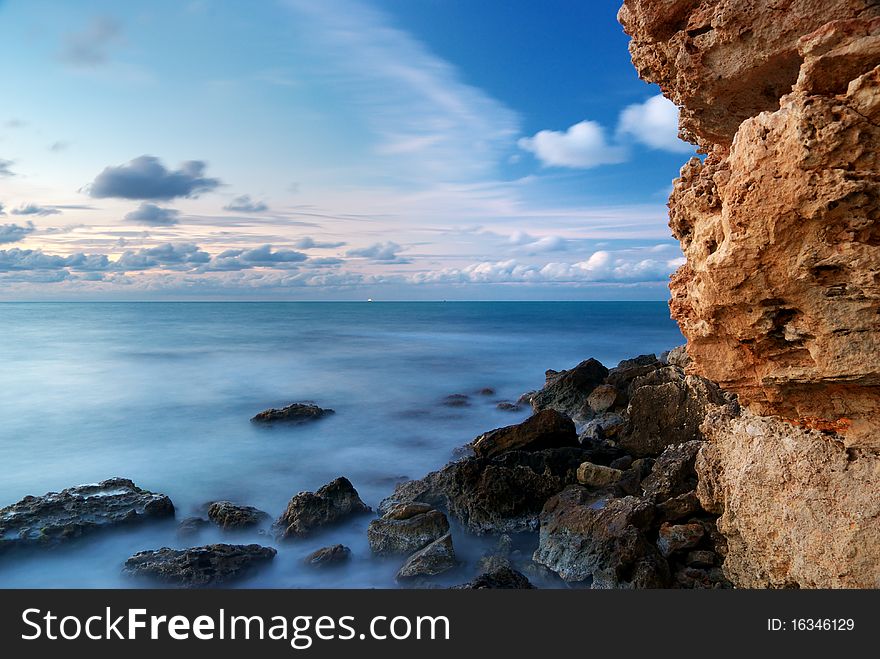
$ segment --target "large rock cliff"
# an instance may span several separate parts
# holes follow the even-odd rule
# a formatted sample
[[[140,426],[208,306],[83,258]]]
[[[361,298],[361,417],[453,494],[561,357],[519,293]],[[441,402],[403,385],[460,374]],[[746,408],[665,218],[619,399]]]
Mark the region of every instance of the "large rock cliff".
[[[638,72],[681,107],[681,136],[699,145],[705,156],[686,163],[670,197],[670,225],[688,260],[671,279],[671,311],[687,338],[692,371],[737,394],[747,410],[741,417],[709,414],[703,431],[710,440],[698,461],[703,505],[720,513],[719,527],[731,544],[725,567],[730,579],[743,586],[880,587],[880,155],[880,1],[868,0],[626,0],[618,18],[632,38],[630,50]]]

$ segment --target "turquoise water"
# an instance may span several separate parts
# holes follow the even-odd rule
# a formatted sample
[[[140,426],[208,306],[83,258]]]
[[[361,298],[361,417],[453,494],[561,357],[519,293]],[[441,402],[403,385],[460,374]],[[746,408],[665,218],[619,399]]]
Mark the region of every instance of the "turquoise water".
[[[205,502],[223,498],[258,507],[277,517],[293,493],[314,489],[341,474],[349,478],[369,505],[376,506],[402,477],[417,478],[449,461],[452,450],[488,429],[516,422],[527,414],[498,411],[494,403],[542,386],[546,368],[563,369],[593,355],[609,366],[636,354],[666,350],[684,341],[662,302],[447,303],[0,303],[0,507],[32,495],[116,476],[129,477],[142,487],[170,495],[181,517],[195,513]],[[164,546],[182,546],[171,523],[106,533],[59,550],[0,558],[0,587],[123,587],[135,585],[120,574],[120,566],[132,552]],[[251,587],[394,587],[393,576],[400,562],[371,560],[364,531],[370,518],[359,518],[307,540],[283,545],[272,567],[241,585]],[[309,399],[338,413],[307,427],[257,428],[248,421],[260,409]],[[338,542],[352,547],[354,560],[344,569],[318,573],[301,565],[300,558],[319,546]],[[481,550],[480,542],[459,533],[454,537],[460,558],[473,562]],[[448,409],[439,402],[451,393],[472,394],[470,407]],[[230,539],[272,544],[271,538],[253,534]],[[231,540],[211,530],[199,542]],[[472,572],[466,565],[449,580],[465,580]],[[495,396],[475,395],[484,386],[496,389]]]

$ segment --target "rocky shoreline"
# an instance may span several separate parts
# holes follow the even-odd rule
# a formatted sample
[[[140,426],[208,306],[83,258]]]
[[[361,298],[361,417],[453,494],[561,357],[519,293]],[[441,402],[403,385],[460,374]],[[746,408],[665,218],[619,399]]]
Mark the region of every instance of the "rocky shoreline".
[[[436,578],[454,569],[474,575],[458,588],[534,588],[527,575],[561,580],[575,587],[612,588],[714,588],[731,586],[722,569],[727,543],[717,529],[717,515],[701,507],[694,463],[704,439],[700,425],[710,409],[732,415],[740,413],[736,401],[705,379],[685,374],[686,354],[677,349],[659,358],[646,354],[610,369],[591,358],[566,371],[547,371],[544,387],[524,395],[516,405],[530,405],[534,414],[520,423],[488,431],[454,453],[460,457],[420,479],[401,483],[372,511],[349,480],[341,476],[313,492],[298,492],[277,519],[254,507],[224,500],[206,503],[203,516],[183,518],[178,524],[178,540],[187,544],[211,525],[229,535],[253,529],[277,546],[302,540],[357,516],[374,515],[366,530],[370,550],[375,559],[401,561],[392,587],[437,587]],[[101,531],[175,516],[170,498],[143,490],[127,479],[116,479],[23,500],[0,510],[0,549],[48,548]],[[124,560],[123,573],[140,580],[178,587],[220,586],[247,577],[277,559],[272,546],[217,543],[191,547],[146,549]],[[453,536],[459,533],[495,538],[495,548],[470,567],[456,556]],[[301,557],[305,568],[331,569],[351,560],[352,550],[336,543]],[[307,411],[309,420],[320,418],[315,405],[294,403],[284,410]],[[468,399],[460,394],[453,397],[457,404]]]

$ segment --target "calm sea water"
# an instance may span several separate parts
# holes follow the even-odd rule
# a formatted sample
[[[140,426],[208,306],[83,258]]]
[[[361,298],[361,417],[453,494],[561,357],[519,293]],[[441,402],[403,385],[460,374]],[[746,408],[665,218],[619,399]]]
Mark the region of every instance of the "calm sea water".
[[[0,304],[0,507],[32,495],[116,476],[132,478],[139,486],[170,495],[181,517],[196,513],[205,502],[227,499],[261,508],[276,517],[295,492],[314,489],[340,475],[348,476],[368,504],[375,507],[402,477],[418,478],[448,462],[452,450],[490,428],[517,422],[527,415],[496,410],[495,403],[541,386],[546,368],[563,369],[593,355],[609,366],[636,354],[667,350],[683,341],[663,302],[594,302],[478,303],[202,303]],[[171,522],[122,531],[111,531],[61,549],[0,558],[0,587],[136,587],[119,572],[124,559],[139,550],[182,545]],[[402,561],[371,559],[364,531],[370,517],[361,517],[305,540],[282,545],[272,566],[240,585],[250,587],[394,587],[393,576]],[[338,414],[306,427],[257,428],[248,421],[259,410],[304,399],[335,409]],[[303,566],[300,559],[314,549],[337,541],[352,547],[353,561],[337,571],[316,571]],[[481,541],[454,530],[455,549],[466,564],[448,582],[466,581],[484,547]],[[473,396],[470,408],[446,408],[439,401],[451,393],[473,394],[483,387],[495,388],[497,396]],[[210,530],[198,541],[274,542],[256,533],[230,537]]]

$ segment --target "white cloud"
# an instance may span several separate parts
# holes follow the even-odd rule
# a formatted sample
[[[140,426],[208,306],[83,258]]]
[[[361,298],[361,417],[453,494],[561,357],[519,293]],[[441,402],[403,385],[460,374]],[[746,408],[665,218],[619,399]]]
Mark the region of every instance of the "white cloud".
[[[349,250],[346,255],[350,257],[361,257],[370,259],[375,261],[403,263],[407,261],[398,257],[397,253],[403,249],[400,245],[391,241],[381,243],[376,243],[366,247]]]
[[[678,131],[679,111],[676,105],[661,94],[649,98],[645,103],[630,105],[622,111],[619,120],[617,132],[619,136],[627,136],[651,148],[679,153],[685,153],[693,151],[694,147],[678,138]]]
[[[593,121],[581,121],[563,132],[551,130],[541,130],[532,137],[521,138],[517,143],[521,148],[532,153],[546,166],[551,166],[586,169],[608,164],[623,163],[627,157],[626,148],[611,144],[606,140],[604,128],[598,123]]]

